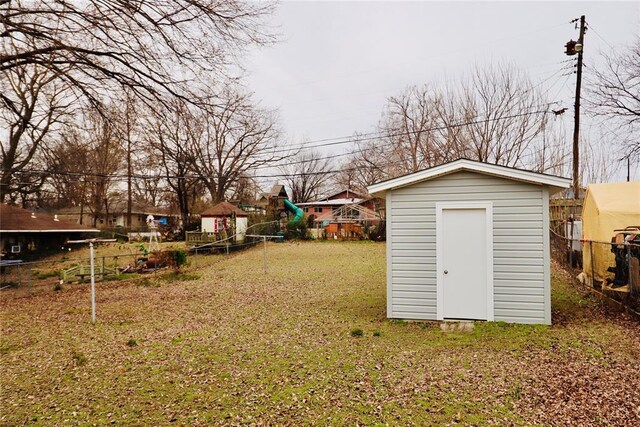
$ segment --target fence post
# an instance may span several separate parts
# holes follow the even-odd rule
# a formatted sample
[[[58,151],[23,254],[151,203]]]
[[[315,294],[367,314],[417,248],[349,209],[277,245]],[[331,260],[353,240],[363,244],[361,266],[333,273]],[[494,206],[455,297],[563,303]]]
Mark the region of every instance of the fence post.
[[[263,237],[263,244],[264,262],[264,269],[265,275],[268,271],[267,258],[267,239],[266,237],[267,236]]]
[[[626,244],[627,252],[626,256],[627,260],[627,275],[628,279],[627,280],[627,284],[629,288],[629,295],[632,296],[634,291],[632,282],[631,267],[631,247],[630,242],[625,242]]]
[[[572,270],[574,266],[573,263],[573,245],[574,229],[574,225],[573,216],[572,216],[570,229],[569,246],[569,265]]]
[[[32,292],[32,272],[31,265],[29,265],[27,272],[27,281],[29,290],[29,294],[33,293]]]
[[[194,261],[194,268],[197,268],[197,260],[198,250],[196,246],[195,250]]]
[[[96,320],[96,311],[95,290],[95,286],[94,263],[94,249],[93,242],[90,242],[90,259],[91,281],[91,295],[92,317],[92,323],[95,324]]]
[[[101,281],[103,282],[105,279],[105,256],[102,257],[101,275]]]
[[[591,276],[592,288],[597,289],[597,287],[594,275],[594,262],[595,262],[593,254],[593,241],[589,241],[589,246],[591,265]]]

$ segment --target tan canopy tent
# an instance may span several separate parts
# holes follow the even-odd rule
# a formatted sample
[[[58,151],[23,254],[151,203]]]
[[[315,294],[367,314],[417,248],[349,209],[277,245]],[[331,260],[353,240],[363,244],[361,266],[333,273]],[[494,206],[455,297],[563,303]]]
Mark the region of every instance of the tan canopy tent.
[[[611,245],[596,242],[611,242],[611,238],[616,234],[614,230],[632,226],[640,226],[640,182],[624,182],[622,183],[592,184],[588,186],[583,207],[583,240],[595,242],[591,244],[585,242],[583,249],[583,270],[591,282],[594,277],[597,282],[604,282],[607,277],[612,277],[611,273],[607,272],[608,267],[615,265],[615,258],[611,250]]]

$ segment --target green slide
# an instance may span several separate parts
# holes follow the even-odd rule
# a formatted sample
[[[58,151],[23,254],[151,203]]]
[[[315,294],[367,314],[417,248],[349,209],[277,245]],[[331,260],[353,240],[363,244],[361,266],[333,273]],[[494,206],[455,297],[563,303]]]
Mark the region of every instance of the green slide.
[[[284,199],[284,205],[287,210],[294,214],[294,217],[289,222],[290,225],[296,225],[303,219],[304,215],[304,211],[300,208],[291,202],[287,199]]]

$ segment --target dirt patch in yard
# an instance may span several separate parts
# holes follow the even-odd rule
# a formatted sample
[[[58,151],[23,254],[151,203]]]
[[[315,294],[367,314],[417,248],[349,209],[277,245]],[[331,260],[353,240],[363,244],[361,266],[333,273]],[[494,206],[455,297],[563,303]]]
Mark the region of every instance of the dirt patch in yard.
[[[442,331],[438,323],[392,321],[385,318],[385,244],[345,243],[275,243],[268,245],[269,274],[264,274],[261,247],[229,256],[213,256],[182,277],[165,280],[151,277],[144,283],[98,284],[98,324],[90,325],[89,289],[85,284],[17,299],[0,293],[1,334],[0,339],[0,425],[116,424],[121,425],[385,425],[640,425],[640,376],[636,375],[640,351],[640,329],[637,323],[602,306],[555,268],[553,278],[554,327],[477,322],[474,328]]]

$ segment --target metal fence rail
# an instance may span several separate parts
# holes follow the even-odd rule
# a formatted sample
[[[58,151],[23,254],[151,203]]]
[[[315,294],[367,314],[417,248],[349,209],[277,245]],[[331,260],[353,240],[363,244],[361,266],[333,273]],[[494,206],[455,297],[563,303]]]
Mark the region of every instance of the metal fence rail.
[[[626,241],[611,242],[571,239],[551,230],[551,251],[553,258],[582,283],[597,291],[601,292],[608,297],[622,303],[635,311],[640,310],[640,244]]]

